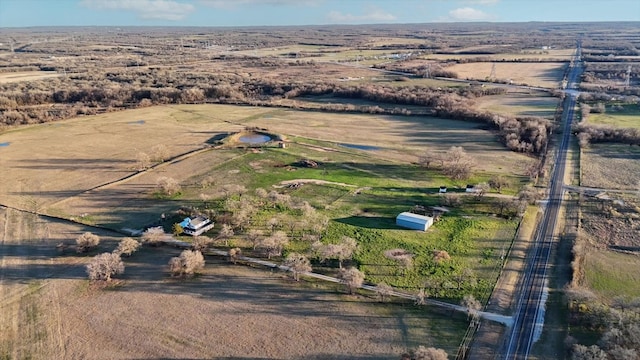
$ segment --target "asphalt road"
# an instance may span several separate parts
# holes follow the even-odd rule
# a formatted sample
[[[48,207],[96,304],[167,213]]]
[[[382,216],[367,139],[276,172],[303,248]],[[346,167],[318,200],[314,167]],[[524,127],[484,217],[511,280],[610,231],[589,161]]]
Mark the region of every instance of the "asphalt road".
[[[578,93],[573,90],[581,70],[580,56],[581,50],[579,45],[576,57],[569,72],[567,96],[564,106],[563,126],[562,128],[563,134],[554,165],[550,184],[548,200],[542,220],[538,225],[534,245],[531,251],[523,279],[512,326],[507,333],[508,337],[503,354],[503,359],[527,359],[544,322],[544,309],[546,298],[547,274],[549,266],[549,260],[554,241],[554,233],[562,199],[568,146],[571,134],[571,123],[574,117],[574,109]]]

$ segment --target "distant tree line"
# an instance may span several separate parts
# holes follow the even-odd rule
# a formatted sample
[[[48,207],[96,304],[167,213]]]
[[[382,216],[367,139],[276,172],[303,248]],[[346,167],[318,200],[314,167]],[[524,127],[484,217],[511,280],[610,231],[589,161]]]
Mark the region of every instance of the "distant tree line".
[[[89,115],[102,112],[161,104],[222,103],[275,106],[273,100],[294,99],[303,96],[331,95],[337,98],[365,100],[394,105],[390,107],[325,104],[320,106],[320,110],[345,111],[355,111],[371,113],[411,115],[411,111],[401,108],[401,105],[425,107],[427,114],[446,118],[484,123],[499,131],[501,141],[511,150],[527,153],[540,154],[545,151],[552,126],[549,120],[536,117],[516,117],[475,111],[471,106],[474,98],[504,93],[504,89],[474,87],[458,89],[435,89],[427,87],[396,87],[367,84],[358,86],[322,82],[309,84],[284,80],[250,79],[228,74],[183,74],[157,69],[150,71],[106,72],[103,77],[93,74],[74,75],[73,77],[54,79],[49,82],[3,84],[0,88],[0,124],[13,125],[46,122],[81,115]],[[298,101],[294,107],[306,108]]]

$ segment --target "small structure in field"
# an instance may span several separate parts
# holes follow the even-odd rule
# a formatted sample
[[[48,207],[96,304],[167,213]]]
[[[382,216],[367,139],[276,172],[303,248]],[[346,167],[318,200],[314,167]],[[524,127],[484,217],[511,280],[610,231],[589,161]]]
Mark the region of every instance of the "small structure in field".
[[[439,191],[439,193],[446,193],[447,191],[447,187],[445,186],[440,186]]]
[[[466,187],[465,192],[468,193],[475,193],[479,190],[474,186],[476,185],[468,184]]]
[[[286,148],[286,143],[282,141],[281,140],[278,144],[278,147],[283,149]]]
[[[429,227],[433,225],[434,219],[433,217],[416,214],[408,212],[403,212],[397,216],[396,221],[396,225],[406,228],[417,230],[426,231]]]
[[[179,223],[182,228],[184,233],[193,236],[199,236],[205,232],[210,230],[214,227],[214,223],[209,219],[203,216],[198,216],[191,218],[187,217],[180,223]]]

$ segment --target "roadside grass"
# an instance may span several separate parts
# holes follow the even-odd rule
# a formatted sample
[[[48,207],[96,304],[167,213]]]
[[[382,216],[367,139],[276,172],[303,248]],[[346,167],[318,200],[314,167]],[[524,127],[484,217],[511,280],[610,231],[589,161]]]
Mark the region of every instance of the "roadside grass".
[[[640,129],[640,107],[635,104],[622,104],[620,109],[613,110],[611,107],[607,107],[606,113],[598,114],[590,114],[587,119],[587,123],[602,125],[609,125],[622,128],[633,128]]]
[[[637,189],[638,174],[640,174],[640,148],[622,144],[604,143],[598,143],[596,144],[590,144],[588,148],[582,148],[581,165],[582,176],[581,183],[582,186],[614,189],[626,189],[630,190]]]

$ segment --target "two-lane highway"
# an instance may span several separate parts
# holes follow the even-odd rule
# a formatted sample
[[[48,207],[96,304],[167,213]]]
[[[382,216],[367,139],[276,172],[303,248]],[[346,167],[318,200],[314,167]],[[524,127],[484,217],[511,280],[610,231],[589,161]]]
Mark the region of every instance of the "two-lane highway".
[[[518,299],[513,325],[507,333],[508,336],[503,353],[503,359],[527,359],[530,353],[532,345],[536,340],[536,331],[540,331],[544,320],[545,290],[547,283],[547,273],[551,251],[554,243],[554,234],[563,196],[563,189],[568,146],[570,141],[571,127],[577,96],[577,92],[573,90],[581,71],[581,49],[579,43],[575,57],[568,74],[566,97],[564,104],[562,138],[555,161],[550,184],[548,199],[542,220],[537,229],[534,244],[530,254],[522,281],[520,295]]]

